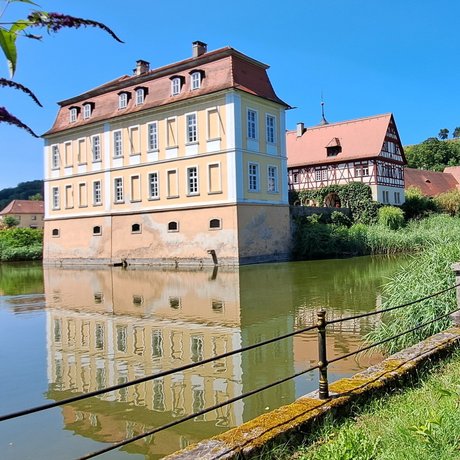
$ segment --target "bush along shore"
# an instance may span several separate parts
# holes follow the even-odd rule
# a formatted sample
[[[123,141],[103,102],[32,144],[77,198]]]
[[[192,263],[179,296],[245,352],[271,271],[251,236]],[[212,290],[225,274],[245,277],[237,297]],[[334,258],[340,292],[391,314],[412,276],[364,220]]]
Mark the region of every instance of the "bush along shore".
[[[43,231],[37,229],[23,228],[10,228],[6,229],[0,230],[0,262],[21,261],[38,260],[42,260],[43,244]]]

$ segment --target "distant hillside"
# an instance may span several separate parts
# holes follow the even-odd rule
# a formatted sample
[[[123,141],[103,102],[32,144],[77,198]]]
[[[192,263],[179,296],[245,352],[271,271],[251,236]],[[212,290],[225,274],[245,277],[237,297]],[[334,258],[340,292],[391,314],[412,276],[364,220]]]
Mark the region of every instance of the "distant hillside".
[[[0,190],[0,210],[1,210],[14,199],[18,199],[27,200],[32,196],[38,193],[43,197],[44,195],[44,185],[43,180],[35,180],[33,181],[23,182],[12,188],[8,188]]]

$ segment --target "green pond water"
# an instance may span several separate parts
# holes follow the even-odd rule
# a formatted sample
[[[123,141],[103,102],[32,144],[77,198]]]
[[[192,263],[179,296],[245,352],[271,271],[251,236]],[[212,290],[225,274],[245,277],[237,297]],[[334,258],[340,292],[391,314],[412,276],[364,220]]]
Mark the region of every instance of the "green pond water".
[[[39,264],[0,264],[0,355],[2,366],[0,415],[117,384],[197,361],[299,329],[315,323],[317,309],[325,308],[329,319],[375,310],[381,303],[381,288],[393,273],[407,263],[408,258],[363,257],[350,259],[313,261],[247,266],[241,268],[190,270],[99,268],[44,268]],[[0,450],[2,459],[73,459],[157,427],[315,365],[317,360],[316,334],[310,331],[265,347],[222,359],[196,368],[46,411],[0,423]],[[222,432],[317,389],[317,372],[311,372],[248,398],[200,416],[106,454],[99,458],[159,458],[200,440]],[[328,334],[328,358],[359,349],[363,335],[375,326],[376,316],[333,325]],[[348,376],[381,359],[377,353],[339,361],[328,370],[331,381]]]

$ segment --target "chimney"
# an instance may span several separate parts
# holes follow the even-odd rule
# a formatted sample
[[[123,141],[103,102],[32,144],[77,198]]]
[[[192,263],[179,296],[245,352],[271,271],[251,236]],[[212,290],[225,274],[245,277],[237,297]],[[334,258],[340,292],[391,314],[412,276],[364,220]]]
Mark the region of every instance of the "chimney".
[[[136,63],[136,67],[134,70],[134,74],[136,75],[140,75],[148,72],[149,70],[149,66],[150,66],[149,62],[142,60],[137,60]]]
[[[303,122],[298,122],[297,125],[296,133],[297,137],[301,137],[305,131],[304,124]]]
[[[199,41],[194,41],[192,44],[192,57],[194,58],[198,57],[207,52],[207,44],[203,42]]]

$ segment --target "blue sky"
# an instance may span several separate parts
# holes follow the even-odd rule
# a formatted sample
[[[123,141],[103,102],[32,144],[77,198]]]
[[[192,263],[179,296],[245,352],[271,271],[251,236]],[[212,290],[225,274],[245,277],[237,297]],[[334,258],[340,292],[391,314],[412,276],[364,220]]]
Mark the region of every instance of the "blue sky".
[[[317,124],[321,118],[320,103],[322,93],[326,104],[326,117],[331,122],[393,112],[404,145],[417,143],[438,133],[440,128],[453,129],[460,124],[460,61],[458,57],[460,4],[457,0],[335,0],[235,1],[145,0],[37,0],[43,10],[60,12],[101,21],[113,29],[126,43],[121,45],[102,31],[94,29],[65,30],[53,35],[44,34],[42,43],[18,38],[19,60],[15,80],[32,88],[45,107],[40,109],[28,97],[10,89],[0,89],[0,103],[39,133],[44,133],[52,124],[58,108],[56,102],[76,95],[123,74],[131,74],[137,59],[145,59],[154,68],[190,57],[192,41],[199,40],[206,42],[210,51],[227,45],[270,65],[269,75],[278,96],[295,108],[287,113],[287,129],[294,129],[297,122],[303,121],[307,126]],[[0,189],[15,186],[19,182],[43,178],[42,142],[16,128],[0,124]],[[27,5],[13,4],[8,9],[7,19],[24,17],[30,9]],[[6,62],[0,59],[0,76],[7,77]]]

